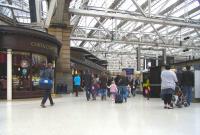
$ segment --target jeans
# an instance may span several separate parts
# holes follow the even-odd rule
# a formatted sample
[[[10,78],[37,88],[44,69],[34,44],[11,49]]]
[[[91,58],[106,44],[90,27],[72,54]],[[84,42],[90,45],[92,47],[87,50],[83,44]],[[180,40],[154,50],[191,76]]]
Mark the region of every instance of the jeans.
[[[192,86],[183,86],[183,90],[184,94],[186,97],[188,105],[190,105],[190,104],[192,101]]]
[[[90,98],[90,94],[92,94],[91,90],[91,86],[87,86],[85,87],[86,93],[86,97],[88,101]]]
[[[127,102],[128,92],[127,86],[119,86],[118,88],[121,96],[122,96],[124,100],[125,98],[125,102],[126,100]]]
[[[51,90],[45,90],[44,96],[43,97],[41,105],[42,104],[43,106],[46,102],[49,97],[50,104],[53,105],[53,101],[51,95]]]
[[[106,96],[106,89],[101,89],[101,96]]]

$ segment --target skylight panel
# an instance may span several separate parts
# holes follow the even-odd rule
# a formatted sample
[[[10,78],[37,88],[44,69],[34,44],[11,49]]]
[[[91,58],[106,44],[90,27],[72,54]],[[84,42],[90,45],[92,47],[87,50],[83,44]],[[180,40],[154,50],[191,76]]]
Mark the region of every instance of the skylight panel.
[[[148,25],[146,25],[143,27],[142,27],[141,31],[145,31],[143,30],[147,29],[151,27],[149,23]]]
[[[128,7],[129,8],[124,10],[130,11],[134,11],[138,8],[134,5],[130,5],[132,6]]]
[[[94,27],[97,22],[93,17],[92,20],[89,22],[88,27]]]
[[[148,0],[136,0],[137,2],[140,6],[146,2]]]
[[[84,47],[88,48],[92,48],[92,45],[88,42],[86,42],[84,46]]]
[[[195,32],[189,35],[193,37],[198,35],[197,34],[196,32]]]
[[[191,32],[195,29],[187,28],[183,29],[185,30],[181,30],[181,34],[184,35],[187,33],[187,34],[191,34],[189,33]],[[186,36],[187,36],[187,35],[186,34]]]
[[[199,14],[200,16],[200,10],[190,15],[190,18],[193,19],[199,20],[200,18]]]
[[[102,5],[104,9],[105,8],[109,8],[110,6],[114,1],[115,0],[105,0],[104,4]]]
[[[160,9],[165,6],[162,5],[168,2],[165,0],[160,0],[159,2],[154,5],[151,9],[153,14],[155,14],[160,10],[162,10]]]
[[[150,27],[143,32],[150,32],[154,30],[152,29],[154,28]]]
[[[130,32],[132,30],[135,23],[130,21],[122,28],[124,32],[125,31]]]
[[[82,3],[82,0],[72,0],[69,7],[72,8],[79,8]]]
[[[11,18],[13,18],[12,14],[10,9],[8,8],[3,7],[2,10],[2,14]]]
[[[132,4],[134,3],[130,0],[126,0],[119,8],[119,10],[124,10],[129,11],[129,9],[134,7],[135,5]]]
[[[103,7],[103,5],[107,5],[108,2],[105,2],[108,0],[90,0],[88,4],[88,6],[101,7]]]
[[[199,3],[196,1],[192,1],[194,2],[191,2],[186,5],[184,4],[186,3],[181,4],[183,7],[180,9],[176,8],[178,9],[175,11],[176,12],[171,15],[177,17],[178,17],[184,14],[185,13],[186,13],[191,10],[197,7],[198,5],[199,7]]]
[[[200,18],[200,13],[194,17],[192,17],[192,19],[196,19],[199,20]]]
[[[112,30],[112,25],[115,25],[111,23],[113,23],[112,20],[113,19],[109,19],[103,24],[104,28],[111,30]],[[114,29],[114,26],[113,27]]]
[[[177,29],[179,27],[175,26],[168,26],[168,30],[167,30],[166,31],[166,27],[161,30],[160,33],[163,34],[167,34],[167,32],[168,31],[168,33],[169,33]]]
[[[169,0],[167,4],[163,7],[162,11],[166,9],[172,5],[176,2],[178,1],[176,0]],[[172,8],[171,10],[173,10]]]
[[[82,17],[78,25],[79,26],[85,26],[90,27],[94,27],[94,26],[96,23],[97,21],[93,18],[95,17]]]

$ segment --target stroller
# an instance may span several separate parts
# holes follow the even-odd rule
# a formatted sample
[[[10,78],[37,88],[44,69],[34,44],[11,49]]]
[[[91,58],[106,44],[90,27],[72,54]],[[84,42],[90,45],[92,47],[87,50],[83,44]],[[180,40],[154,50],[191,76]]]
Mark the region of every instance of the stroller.
[[[180,108],[184,105],[186,108],[188,105],[186,99],[186,98],[181,90],[182,89],[178,86],[176,86],[175,93],[172,98],[172,107],[174,105],[178,107],[179,108]]]

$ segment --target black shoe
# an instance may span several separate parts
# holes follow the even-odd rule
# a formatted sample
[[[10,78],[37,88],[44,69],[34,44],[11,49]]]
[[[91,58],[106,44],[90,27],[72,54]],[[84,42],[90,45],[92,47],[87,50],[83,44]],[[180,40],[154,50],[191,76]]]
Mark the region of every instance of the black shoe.
[[[39,105],[43,108],[45,108],[47,107],[43,104]]]
[[[51,106],[54,106],[55,103],[52,103]]]

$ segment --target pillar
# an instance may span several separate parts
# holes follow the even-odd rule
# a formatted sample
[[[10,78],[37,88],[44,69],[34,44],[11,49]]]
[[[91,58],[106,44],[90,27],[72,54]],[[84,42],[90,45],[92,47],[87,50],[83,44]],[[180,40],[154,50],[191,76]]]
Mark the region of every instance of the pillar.
[[[12,100],[12,51],[13,50],[9,49],[7,51],[7,100],[10,100],[8,101]]]
[[[148,59],[144,58],[144,62],[143,69],[145,69],[146,71],[147,67],[147,60]]]
[[[60,8],[56,8],[56,10],[53,17],[52,18],[50,23],[50,27],[48,29],[48,33],[55,36],[62,44],[62,48],[61,46],[59,57],[56,62],[55,79],[55,83],[56,85],[61,83],[62,84],[67,84],[68,88],[68,91],[72,91],[72,77],[70,65],[70,36],[72,28],[72,26],[70,26],[70,15],[68,11],[69,7],[70,1],[63,0],[59,0],[58,2],[57,0],[57,6]]]
[[[159,66],[159,57],[157,53],[156,56],[156,66]],[[163,63],[164,63],[164,62],[163,61]]]
[[[140,71],[141,69],[141,60],[140,62],[141,54],[141,48],[139,46],[137,49],[137,70]]]
[[[55,80],[55,84],[67,84],[68,88],[68,90],[72,91],[72,78],[70,66],[70,36],[71,28],[64,27],[60,27],[52,26],[48,29],[48,33],[53,35],[62,43],[62,47],[61,47],[59,56],[56,62],[56,68],[55,73],[56,75]],[[55,87],[56,89],[56,86]]]
[[[163,51],[163,64],[167,64],[166,57],[166,49],[163,49],[162,53]]]

